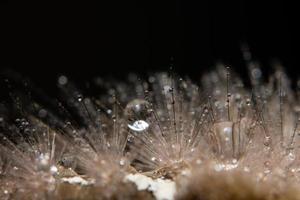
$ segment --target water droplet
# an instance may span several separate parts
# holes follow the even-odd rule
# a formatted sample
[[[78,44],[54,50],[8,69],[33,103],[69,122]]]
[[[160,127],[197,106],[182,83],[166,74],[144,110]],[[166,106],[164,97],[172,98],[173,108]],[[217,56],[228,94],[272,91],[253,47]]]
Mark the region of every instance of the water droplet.
[[[247,98],[246,101],[246,103],[249,107],[251,104],[251,99]]]
[[[139,132],[146,130],[149,126],[149,124],[147,121],[147,120],[150,116],[152,111],[151,111],[149,102],[146,101],[142,99],[134,99],[126,105],[125,111],[125,115],[128,121],[128,126],[131,130]]]
[[[113,122],[116,122],[117,117],[114,115],[112,115],[112,118]]]
[[[250,168],[249,167],[245,167],[242,169],[246,172],[250,172]]]
[[[60,76],[58,79],[59,86],[60,85],[64,85],[68,83],[68,78],[65,76]]]
[[[54,165],[53,164],[50,168],[50,172],[53,176],[54,175],[58,174],[58,168]]]
[[[109,149],[111,146],[112,145],[108,142],[107,141],[106,145]]]
[[[154,76],[150,76],[148,79],[148,80],[150,83],[154,83],[155,81],[155,77]]]
[[[202,162],[202,160],[198,159],[196,160],[196,164],[200,165]]]
[[[81,102],[83,99],[82,95],[80,94],[76,96],[78,97],[77,98],[78,102]]]
[[[41,118],[45,118],[47,115],[47,111],[45,109],[41,109],[40,111],[39,109],[38,116]]]
[[[214,166],[214,170],[218,172],[222,171],[225,167],[225,165],[223,164],[215,164]]]
[[[130,143],[132,143],[134,140],[134,136],[132,135],[128,135],[127,141]]]
[[[123,158],[121,158],[119,162],[120,165],[123,166],[125,165],[125,159]]]
[[[204,114],[205,112],[207,114],[209,111],[206,107],[204,110]]]
[[[240,95],[242,94],[236,93],[235,95],[235,99],[238,103],[240,101],[242,96]]]
[[[125,112],[125,115],[129,121],[144,120],[145,120],[149,117],[151,113],[150,104],[146,100],[140,99],[134,99],[126,105],[124,112]]]
[[[214,130],[217,136],[219,137],[222,150],[222,154],[227,156],[232,154],[232,148],[233,142],[232,144],[233,126],[233,122],[227,121],[222,121],[224,122],[219,122],[214,125],[215,129],[214,127],[215,130]]]
[[[188,170],[183,170],[182,172],[181,170],[181,175],[186,176],[190,175],[191,172]]]
[[[271,137],[270,136],[266,136],[263,143],[264,143],[265,146],[270,146],[271,142]]]
[[[48,166],[49,164],[50,157],[48,153],[41,153],[38,158],[37,160],[40,168],[42,168],[42,169]]]
[[[296,157],[294,153],[290,152],[288,155],[288,159],[292,161],[294,161]]]
[[[264,164],[265,167],[268,168],[269,168],[271,164],[270,161],[265,161]]]
[[[232,127],[228,127],[230,126],[226,127],[223,129],[224,134],[227,136],[231,136],[232,134]]]
[[[214,92],[216,96],[220,95],[221,93],[222,92],[218,89],[217,88]]]
[[[259,68],[255,68],[251,70],[251,74],[254,79],[259,79],[262,75],[262,73],[260,69]]]

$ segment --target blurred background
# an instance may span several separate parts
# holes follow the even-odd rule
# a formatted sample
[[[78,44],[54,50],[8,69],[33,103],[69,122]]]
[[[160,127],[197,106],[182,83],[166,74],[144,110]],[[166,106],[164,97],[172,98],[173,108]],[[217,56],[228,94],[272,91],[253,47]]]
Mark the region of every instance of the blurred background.
[[[168,70],[170,65],[174,65],[175,71],[183,75],[188,75],[197,80],[204,71],[212,69],[217,62],[223,62],[246,78],[247,74],[241,51],[241,44],[247,44],[254,58],[262,64],[263,72],[267,74],[272,68],[269,62],[276,58],[284,65],[286,70],[292,78],[296,79],[300,71],[298,64],[299,49],[296,41],[299,37],[296,33],[299,23],[296,13],[297,9],[296,3],[285,1],[272,2],[247,0],[229,1],[203,0],[199,1],[173,0],[150,1],[146,0],[137,0],[133,1],[98,1],[98,3],[50,3],[42,1],[34,3],[7,1],[1,1],[0,6],[0,71],[13,70],[28,78],[47,91],[55,91],[57,77],[63,74],[80,83],[90,80],[96,76],[123,78],[130,72],[145,74],[149,72]]]

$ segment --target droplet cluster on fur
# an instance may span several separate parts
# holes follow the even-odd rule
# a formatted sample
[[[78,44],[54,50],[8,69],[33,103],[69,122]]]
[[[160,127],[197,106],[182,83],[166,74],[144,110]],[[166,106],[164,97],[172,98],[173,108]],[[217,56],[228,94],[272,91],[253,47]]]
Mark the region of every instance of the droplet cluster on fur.
[[[188,78],[181,78],[172,72],[152,74],[144,81],[131,73],[127,82],[108,81],[100,78],[95,79],[96,86],[107,91],[96,97],[88,97],[79,90],[64,75],[58,78],[58,87],[62,94],[59,102],[48,98],[49,104],[44,105],[26,93],[18,92],[18,96],[12,95],[12,106],[6,109],[15,114],[0,116],[0,134],[1,138],[0,149],[0,199],[170,199],[300,199],[300,195],[297,189],[300,180],[299,137],[299,108],[297,92],[292,91],[289,80],[279,66],[268,80],[264,80],[260,68],[252,62],[249,66],[251,89],[244,86],[243,81],[228,68],[220,65],[216,69],[202,76],[200,84],[196,84]]]

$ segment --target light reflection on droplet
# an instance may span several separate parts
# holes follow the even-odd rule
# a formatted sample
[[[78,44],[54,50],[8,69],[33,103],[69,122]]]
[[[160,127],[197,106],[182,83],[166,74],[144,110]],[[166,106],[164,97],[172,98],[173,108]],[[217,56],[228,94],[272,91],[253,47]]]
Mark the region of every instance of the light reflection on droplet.
[[[128,124],[128,126],[131,130],[139,132],[144,131],[149,127],[149,124],[146,122],[142,120],[137,120],[139,121],[135,121],[132,125]]]

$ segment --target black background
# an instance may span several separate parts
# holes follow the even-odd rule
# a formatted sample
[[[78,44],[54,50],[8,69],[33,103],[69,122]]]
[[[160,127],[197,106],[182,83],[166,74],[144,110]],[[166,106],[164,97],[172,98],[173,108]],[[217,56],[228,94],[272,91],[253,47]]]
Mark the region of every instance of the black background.
[[[63,73],[79,83],[90,80],[96,76],[110,76],[123,79],[130,71],[142,74],[153,71],[168,70],[172,61],[177,72],[183,75],[189,75],[196,79],[204,71],[212,68],[216,62],[221,61],[230,66],[236,71],[246,77],[246,70],[240,49],[241,43],[247,43],[255,59],[261,62],[266,73],[271,69],[270,61],[275,57],[279,60],[293,79],[296,79],[299,73],[298,64],[299,47],[296,42],[299,23],[296,13],[298,8],[295,3],[284,1],[274,2],[245,0],[231,1],[201,0],[197,1],[177,0],[162,0],[158,1],[142,0],[130,1],[99,1],[95,3],[74,2],[62,3],[37,2],[33,3],[19,3],[12,1],[0,2],[0,19],[1,25],[0,47],[1,51],[0,60],[1,70],[10,69],[14,70],[29,78],[46,90],[54,90],[57,77]]]

